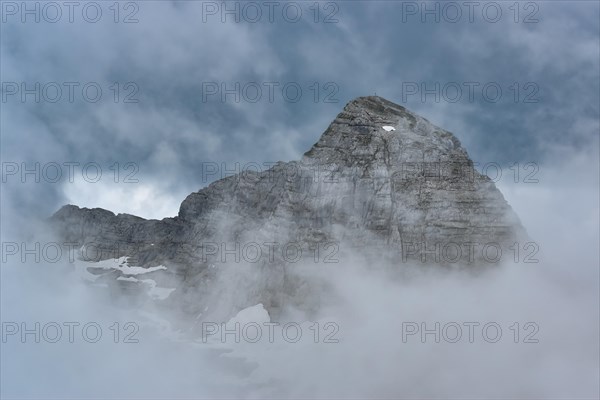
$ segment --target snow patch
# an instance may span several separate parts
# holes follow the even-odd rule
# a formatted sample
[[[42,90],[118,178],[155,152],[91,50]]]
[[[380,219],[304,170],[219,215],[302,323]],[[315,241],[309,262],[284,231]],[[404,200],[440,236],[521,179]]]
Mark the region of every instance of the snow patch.
[[[121,261],[115,269],[120,270],[123,274],[128,275],[136,275],[148,273],[160,270],[164,270],[168,269],[165,266],[161,265],[154,267],[145,268],[141,267],[133,266],[129,266],[127,263],[127,257],[122,257],[118,260]],[[122,262],[121,259],[125,259]]]
[[[391,126],[382,126],[383,129],[388,132],[393,131],[395,131],[395,128]]]
[[[80,260],[75,257],[75,268],[85,270],[84,274],[84,278],[90,278],[86,276],[88,275],[87,268],[96,268],[108,270],[113,269],[121,271],[125,275],[135,275],[144,274],[160,270],[166,270],[167,268],[162,265],[146,268],[128,265],[128,256],[124,256],[117,259],[108,259],[96,262]],[[84,246],[80,250],[80,252],[85,251]],[[93,281],[98,276],[91,274],[94,277]]]
[[[133,277],[122,277],[122,276],[117,278],[118,281],[138,282],[139,282],[139,280]]]
[[[232,324],[238,323],[242,326],[251,322],[260,324],[271,322],[270,317],[268,313],[261,302],[255,306],[249,307],[240,311],[232,318],[227,322],[227,325]]]
[[[73,257],[75,270],[80,277],[89,282],[95,282],[102,274],[93,274],[88,271],[88,268],[94,268],[106,270],[118,270],[124,275],[129,275],[131,276],[119,276],[116,280],[121,281],[146,284],[149,288],[147,293],[152,299],[159,300],[166,300],[176,288],[168,288],[158,287],[156,281],[149,279],[137,279],[131,275],[140,275],[160,270],[167,270],[165,266],[161,265],[154,267],[146,268],[128,265],[128,257],[124,256],[117,259],[109,259],[96,262],[85,261]],[[85,248],[82,247],[81,252]]]

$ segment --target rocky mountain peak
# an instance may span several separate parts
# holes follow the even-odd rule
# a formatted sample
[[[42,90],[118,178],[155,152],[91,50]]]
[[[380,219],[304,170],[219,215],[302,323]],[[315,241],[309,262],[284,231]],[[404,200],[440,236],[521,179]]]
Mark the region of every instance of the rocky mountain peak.
[[[93,242],[100,259],[131,257],[138,266],[149,268],[165,266],[166,270],[151,272],[158,276],[177,276],[184,280],[168,301],[179,301],[194,312],[205,303],[204,297],[209,291],[215,265],[232,263],[221,252],[213,253],[215,243],[230,249],[242,249],[246,243],[293,243],[301,248],[314,249],[325,244],[335,244],[342,254],[391,254],[397,269],[409,262],[430,264],[479,266],[493,264],[501,260],[487,260],[480,247],[490,244],[506,248],[525,235],[520,222],[492,181],[473,169],[473,163],[456,137],[403,107],[380,97],[368,96],[350,101],[301,160],[277,164],[267,171],[227,177],[191,194],[182,202],[178,217],[156,221],[95,209],[90,210],[68,205],[54,215],[50,222],[63,240],[80,243]],[[264,272],[264,282],[256,283],[255,297],[239,307],[262,303],[270,310],[295,299],[298,290],[288,272],[289,260],[279,254],[252,264]],[[115,278],[114,274],[104,278],[112,282]]]
[[[304,156],[307,163],[328,163],[343,158],[350,164],[360,164],[371,155],[375,157],[380,153],[386,156],[390,166],[405,162],[428,162],[451,161],[470,162],[467,154],[456,137],[403,107],[378,96],[358,97],[348,103],[324,133],[319,140]]]

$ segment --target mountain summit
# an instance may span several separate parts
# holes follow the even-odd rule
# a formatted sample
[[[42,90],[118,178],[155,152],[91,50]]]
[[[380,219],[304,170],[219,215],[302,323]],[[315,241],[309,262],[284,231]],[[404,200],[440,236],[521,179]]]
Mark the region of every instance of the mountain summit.
[[[262,302],[269,309],[275,309],[297,296],[304,282],[290,279],[290,265],[300,262],[336,262],[336,267],[342,268],[352,254],[390,255],[394,265],[412,264],[467,265],[475,267],[502,261],[496,254],[526,236],[518,219],[491,180],[475,171],[472,162],[456,137],[403,107],[380,97],[368,96],[355,99],[348,103],[308,152],[298,161],[278,163],[266,171],[244,173],[219,180],[188,196],[182,203],[177,217],[157,221],[103,210],[64,206],[49,220],[60,238],[86,248],[93,243],[95,261],[128,257],[130,265],[155,269],[148,273],[156,279],[171,281],[176,288],[165,302],[181,301],[188,312],[201,313],[221,265],[247,265],[262,273],[262,282],[240,308]],[[121,285],[137,280],[123,268],[101,269],[96,274],[100,279]]]

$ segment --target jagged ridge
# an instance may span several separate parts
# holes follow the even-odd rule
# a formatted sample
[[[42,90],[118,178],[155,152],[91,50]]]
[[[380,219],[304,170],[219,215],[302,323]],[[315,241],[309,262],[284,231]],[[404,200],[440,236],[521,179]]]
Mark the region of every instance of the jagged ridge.
[[[341,241],[352,249],[398,249],[417,243],[511,243],[524,234],[518,219],[493,183],[473,169],[473,163],[455,136],[401,106],[379,97],[359,97],[348,103],[323,134],[317,143],[298,161],[277,164],[269,170],[259,173],[251,172],[219,180],[188,196],[182,203],[177,217],[157,221],[96,209],[84,209],[66,205],[51,218],[51,223],[64,240],[80,243],[95,242],[100,250],[99,258],[135,257],[137,264],[143,266],[168,265],[170,273],[182,276],[188,287],[180,292],[199,290],[212,273],[208,267],[213,261],[201,256],[205,244],[248,240],[302,243],[308,247],[327,241]],[[280,258],[260,264],[272,267],[273,276],[277,276],[275,265],[286,264]],[[278,301],[262,298],[258,299],[268,307]]]

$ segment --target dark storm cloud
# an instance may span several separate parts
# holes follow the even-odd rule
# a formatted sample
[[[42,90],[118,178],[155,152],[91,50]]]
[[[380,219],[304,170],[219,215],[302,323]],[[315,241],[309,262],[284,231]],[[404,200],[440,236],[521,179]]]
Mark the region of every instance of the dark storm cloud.
[[[96,103],[83,100],[79,90],[74,102],[21,101],[18,94],[1,103],[1,159],[13,166],[62,164],[64,177],[56,183],[16,173],[1,183],[2,240],[20,242],[20,234],[35,231],[35,223],[67,202],[156,218],[175,215],[182,198],[220,176],[203,174],[203,163],[214,162],[235,170],[235,164],[298,159],[317,139],[349,99],[375,93],[403,105],[456,134],[476,162],[539,162],[538,184],[514,183],[509,172],[498,186],[540,248],[540,264],[508,265],[481,277],[428,273],[399,284],[373,272],[371,262],[357,254],[356,265],[332,276],[337,308],[323,312],[340,318],[342,343],[325,347],[234,348],[230,358],[205,355],[205,349],[165,338],[152,314],[111,304],[110,293],[92,290],[76,276],[61,273],[73,265],[17,263],[0,267],[3,321],[100,321],[108,334],[112,321],[141,321],[140,344],[114,348],[109,335],[105,343],[19,343],[17,335],[3,348],[2,393],[7,396],[110,397],[284,397],[347,397],[365,393],[363,397],[470,397],[598,398],[598,253],[599,5],[595,2],[520,2],[539,6],[537,23],[522,24],[526,9],[520,9],[519,24],[512,21],[511,2],[501,2],[505,18],[493,24],[477,14],[474,22],[421,22],[420,15],[406,15],[406,2],[337,1],[336,23],[323,24],[326,3],[321,3],[320,23],[314,23],[310,9],[301,21],[220,23],[220,15],[203,21],[201,2],[138,1],[137,24],[112,23],[111,2],[104,3],[104,18],[99,22],[21,23],[18,15],[0,23],[1,82],[80,82],[96,82],[103,90],[103,98]],[[500,343],[400,343],[403,321],[473,321],[502,321],[506,340]],[[273,100],[222,102],[217,94],[203,101],[203,83],[296,82],[304,91],[300,102],[288,102],[279,95]],[[497,82],[505,92],[501,102],[488,102],[480,95],[453,103],[404,93],[407,84],[443,85],[451,82]],[[514,321],[535,321],[540,327],[539,344],[515,344],[508,328]],[[515,82],[537,84],[537,103],[512,102],[509,87]],[[233,305],[246,294],[235,282],[249,277],[242,273],[226,285],[231,297],[222,296],[223,306]],[[82,165],[95,161],[103,170],[102,180],[82,179]],[[79,162],[71,183],[64,162]],[[127,184],[128,161],[140,167]],[[123,102],[131,89],[134,82],[136,104]],[[119,82],[119,102],[113,101],[113,82]],[[114,182],[114,162],[119,162],[119,180]],[[320,92],[316,102],[311,89],[316,81]]]
[[[549,140],[574,149],[586,145],[595,137],[598,121],[598,19],[597,3],[539,2],[534,23],[522,23],[526,10],[522,10],[517,24],[507,5],[502,5],[503,17],[494,24],[475,11],[472,23],[465,13],[456,24],[429,16],[424,23],[401,2],[338,2],[338,10],[321,8],[317,24],[307,7],[297,24],[277,16],[272,24],[264,18],[258,24],[246,21],[221,23],[219,15],[203,15],[203,2],[139,2],[138,24],[113,23],[108,9],[96,25],[76,18],[74,23],[23,22],[12,16],[2,26],[2,82],[34,82],[97,82],[103,90],[103,99],[93,104],[76,95],[75,102],[15,101],[14,96],[3,104],[2,160],[15,161],[62,161],[97,162],[106,167],[115,162],[138,164],[140,184],[127,190],[137,190],[145,183],[152,193],[171,193],[171,215],[183,197],[208,183],[200,177],[204,162],[224,162],[233,169],[235,163],[285,161],[298,158],[318,137],[347,101],[355,97],[376,93],[404,105],[457,135],[475,160],[505,163],[543,160]],[[262,97],[254,104],[242,95],[239,103],[230,94],[223,103],[220,94],[206,96],[206,83],[233,87],[237,81],[243,86],[255,81],[263,88]],[[44,206],[35,210],[47,216],[81,189],[56,185],[36,185],[35,192],[48,193]],[[431,88],[454,83],[465,89],[459,101],[407,93],[408,84]],[[273,103],[268,100],[267,82],[294,83],[303,88],[302,97],[296,102],[287,101],[276,88]],[[502,99],[495,102],[485,99],[480,87],[491,82],[503,89]],[[15,184],[11,196],[24,199],[32,193]],[[477,82],[473,99],[469,99],[465,82]],[[110,190],[103,186],[86,186],[86,193]],[[335,23],[323,23],[322,19],[333,10]],[[115,104],[113,83],[118,81],[119,99]],[[513,85],[516,81],[520,90],[515,102]],[[140,102],[124,103],[128,95]],[[27,208],[31,202],[14,200]],[[523,103],[527,96],[538,102]]]

